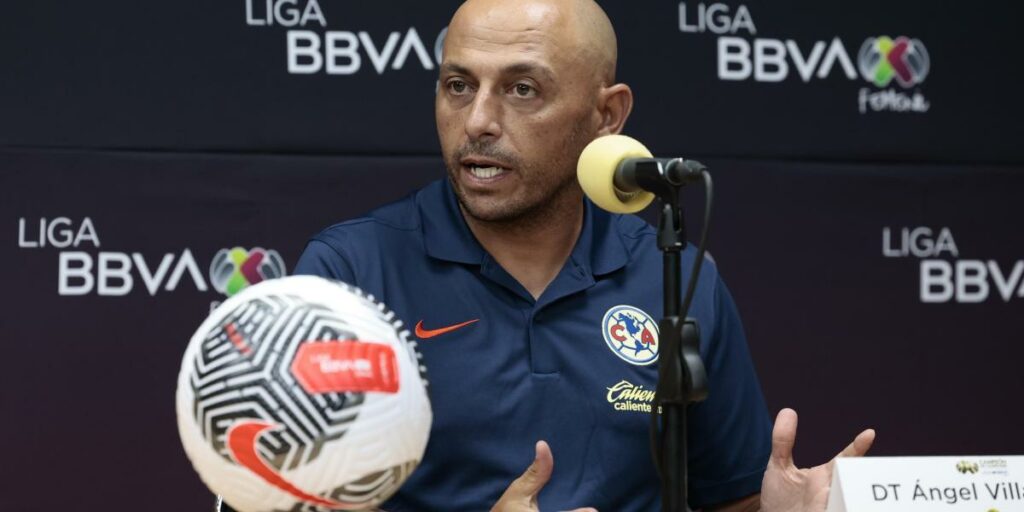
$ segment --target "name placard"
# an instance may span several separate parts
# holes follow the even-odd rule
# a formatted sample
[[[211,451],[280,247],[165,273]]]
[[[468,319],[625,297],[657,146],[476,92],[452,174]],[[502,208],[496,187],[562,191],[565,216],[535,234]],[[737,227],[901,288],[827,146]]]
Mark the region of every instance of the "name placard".
[[[1024,511],[1024,456],[944,456],[940,457],[883,457],[839,458],[834,469],[830,494],[826,512],[890,512],[901,511],[942,512],[946,511],[999,512]]]

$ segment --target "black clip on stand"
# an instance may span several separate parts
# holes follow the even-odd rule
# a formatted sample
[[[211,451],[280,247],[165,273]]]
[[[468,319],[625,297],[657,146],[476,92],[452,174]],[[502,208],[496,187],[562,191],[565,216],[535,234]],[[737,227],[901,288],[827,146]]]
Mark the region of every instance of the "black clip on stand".
[[[705,369],[699,354],[699,328],[695,319],[682,317],[687,313],[681,309],[681,253],[685,247],[685,229],[679,195],[681,188],[688,183],[700,179],[704,167],[695,162],[676,159],[666,162],[653,159],[637,162],[633,178],[643,189],[653,192],[662,202],[658,231],[658,247],[663,252],[664,316],[659,323],[661,344],[658,365],[658,380],[651,421],[652,449],[661,478],[662,512],[682,512],[690,510],[687,504],[687,405],[702,400],[707,397],[707,382]]]

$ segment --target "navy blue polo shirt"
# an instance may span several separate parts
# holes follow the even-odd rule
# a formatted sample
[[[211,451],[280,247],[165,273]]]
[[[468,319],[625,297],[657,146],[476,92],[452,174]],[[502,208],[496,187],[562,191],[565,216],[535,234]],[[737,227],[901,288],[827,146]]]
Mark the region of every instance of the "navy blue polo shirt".
[[[651,458],[648,435],[650,402],[656,384],[658,343],[657,322],[662,312],[661,260],[654,229],[638,217],[609,214],[586,202],[583,229],[568,261],[537,301],[480,246],[467,226],[447,180],[440,180],[404,199],[374,211],[364,217],[334,225],[312,238],[295,268],[295,274],[312,274],[350,282],[384,301],[411,329],[418,324],[435,420],[423,462],[397,494],[383,506],[386,511],[487,511],[532,461],[536,440],[548,441],[555,459],[554,476],[539,496],[540,510],[560,510],[589,505],[605,512],[656,511],[660,508],[659,483]],[[704,262],[690,315],[700,320],[701,350],[709,380],[710,398],[689,408],[690,505],[695,508],[736,499],[758,492],[770,450],[770,422],[735,306],[712,261]],[[696,251],[691,247],[684,252],[684,276],[688,276]]]

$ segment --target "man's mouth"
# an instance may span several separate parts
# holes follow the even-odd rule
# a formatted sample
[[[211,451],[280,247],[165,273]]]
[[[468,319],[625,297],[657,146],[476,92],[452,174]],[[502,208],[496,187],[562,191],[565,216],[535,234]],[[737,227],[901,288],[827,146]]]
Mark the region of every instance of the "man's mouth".
[[[479,157],[470,157],[462,160],[461,163],[471,176],[477,180],[488,181],[493,181],[501,178],[510,171],[509,167],[503,163],[498,161]]]
[[[485,167],[471,166],[469,168],[470,173],[475,177],[479,179],[492,179],[502,174],[507,171],[502,168],[494,166]]]

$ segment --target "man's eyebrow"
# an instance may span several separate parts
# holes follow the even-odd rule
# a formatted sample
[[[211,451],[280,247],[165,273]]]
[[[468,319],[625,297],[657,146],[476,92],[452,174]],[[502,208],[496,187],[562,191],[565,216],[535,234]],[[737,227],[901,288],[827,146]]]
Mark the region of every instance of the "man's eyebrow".
[[[519,63],[515,63],[505,67],[501,70],[506,74],[524,75],[540,75],[549,80],[554,81],[554,74],[548,67],[538,64],[530,62],[521,62]]]
[[[548,67],[538,64],[530,62],[518,62],[506,66],[501,69],[502,74],[509,75],[539,75],[548,80],[554,81],[554,74]],[[447,73],[468,76],[474,75],[468,68],[457,63],[445,62],[440,69],[442,73]]]
[[[460,75],[467,75],[467,76],[472,74],[469,69],[461,65],[454,63],[446,62],[442,64],[441,69],[440,69],[442,73],[448,73]]]

